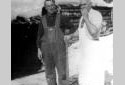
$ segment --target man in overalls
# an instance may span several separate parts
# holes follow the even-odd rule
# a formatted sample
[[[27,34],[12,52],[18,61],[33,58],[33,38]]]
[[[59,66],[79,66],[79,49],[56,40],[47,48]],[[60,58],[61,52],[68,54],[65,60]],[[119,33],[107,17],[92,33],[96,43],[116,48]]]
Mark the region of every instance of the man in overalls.
[[[62,14],[57,13],[57,9],[55,7],[55,2],[50,0],[46,0],[44,4],[45,7],[47,11],[47,14],[43,16],[42,16],[40,24],[38,30],[37,44],[38,48],[38,56],[40,56],[42,52],[42,57],[45,64],[45,67],[46,77],[48,85],[57,85],[56,78],[56,74],[57,74],[58,74],[58,85],[68,85],[64,82],[66,82],[66,46],[64,40],[65,29],[73,29],[73,27],[74,27],[72,23],[70,23],[68,18],[61,15]],[[73,31],[69,31],[69,34],[73,33],[76,30],[71,30]],[[57,73],[55,72],[57,69]],[[56,68],[56,70],[54,69]]]

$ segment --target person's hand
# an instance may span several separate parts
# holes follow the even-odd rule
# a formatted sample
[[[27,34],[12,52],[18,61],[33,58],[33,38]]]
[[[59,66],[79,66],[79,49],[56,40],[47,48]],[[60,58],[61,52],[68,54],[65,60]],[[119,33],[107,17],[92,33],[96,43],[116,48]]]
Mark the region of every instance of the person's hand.
[[[106,24],[108,24],[104,21],[103,20],[101,26],[102,26],[101,28],[101,32],[104,33],[106,32],[106,27],[107,29]]]
[[[87,8],[85,8],[81,10],[81,15],[82,13],[83,18],[88,18],[88,12]]]
[[[70,30],[68,29],[66,29],[65,32],[65,34],[69,34]]]
[[[40,61],[42,58],[42,53],[39,47],[38,50],[38,55],[37,55]]]

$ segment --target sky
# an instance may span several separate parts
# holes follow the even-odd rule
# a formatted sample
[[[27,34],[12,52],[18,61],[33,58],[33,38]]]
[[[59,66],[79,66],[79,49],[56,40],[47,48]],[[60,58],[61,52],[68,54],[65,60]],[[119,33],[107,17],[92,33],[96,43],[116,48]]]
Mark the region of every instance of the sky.
[[[11,0],[11,19],[17,18],[15,17],[19,15],[29,18],[27,17],[29,17],[37,15],[41,13],[41,11],[43,4],[44,0]],[[113,2],[112,4],[107,4],[102,0],[93,0],[91,1],[95,3],[93,4],[104,6],[113,6]],[[81,0],[56,0],[56,3],[67,2],[78,2]]]

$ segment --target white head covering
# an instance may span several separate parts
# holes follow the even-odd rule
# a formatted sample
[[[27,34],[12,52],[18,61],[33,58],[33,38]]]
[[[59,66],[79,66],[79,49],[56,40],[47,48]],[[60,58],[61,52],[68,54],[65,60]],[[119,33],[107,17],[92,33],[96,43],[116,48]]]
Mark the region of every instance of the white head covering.
[[[84,3],[88,4],[92,1],[90,0],[80,0],[80,4],[84,4]]]

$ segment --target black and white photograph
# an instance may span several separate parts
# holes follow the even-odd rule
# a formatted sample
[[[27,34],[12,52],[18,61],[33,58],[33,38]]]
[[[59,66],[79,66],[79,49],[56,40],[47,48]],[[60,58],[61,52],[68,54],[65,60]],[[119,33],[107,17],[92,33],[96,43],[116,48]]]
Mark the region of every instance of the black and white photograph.
[[[11,85],[113,85],[113,39],[113,0],[11,0]]]

